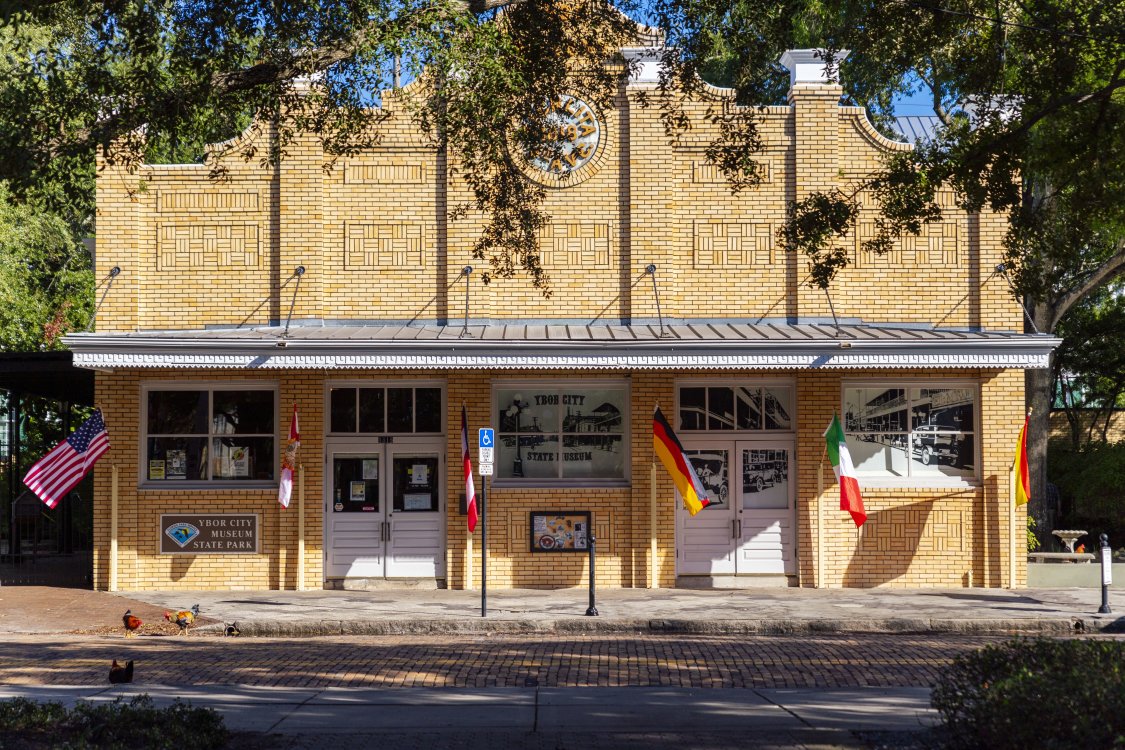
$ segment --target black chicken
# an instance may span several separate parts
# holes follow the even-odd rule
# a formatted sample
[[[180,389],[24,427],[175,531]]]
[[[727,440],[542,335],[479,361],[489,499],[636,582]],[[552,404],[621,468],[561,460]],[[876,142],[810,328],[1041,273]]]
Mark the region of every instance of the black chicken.
[[[109,683],[114,684],[130,683],[133,681],[134,669],[134,661],[129,659],[123,667],[115,660],[113,660],[109,673]]]

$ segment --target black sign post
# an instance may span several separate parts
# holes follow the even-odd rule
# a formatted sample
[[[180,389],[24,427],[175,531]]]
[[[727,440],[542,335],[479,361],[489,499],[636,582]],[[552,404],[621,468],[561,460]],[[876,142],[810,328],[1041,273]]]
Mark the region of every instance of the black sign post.
[[[488,476],[481,476],[482,482],[480,501],[481,528],[482,532],[481,543],[481,560],[482,582],[481,614],[482,618],[487,616],[487,518],[486,499],[488,480]]]
[[[595,551],[595,546],[596,540],[591,527],[588,534],[589,548],[589,605],[585,615],[588,616],[598,616],[599,614],[595,605],[595,564],[596,560]]]

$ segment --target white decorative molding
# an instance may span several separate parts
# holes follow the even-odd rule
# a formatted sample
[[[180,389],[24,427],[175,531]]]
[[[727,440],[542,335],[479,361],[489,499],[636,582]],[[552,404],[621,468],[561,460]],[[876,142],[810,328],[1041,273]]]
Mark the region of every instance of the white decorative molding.
[[[92,369],[128,368],[189,369],[205,368],[228,369],[441,369],[579,369],[634,370],[761,369],[851,369],[888,368],[892,369],[955,368],[1035,369],[1048,367],[1050,355],[1036,351],[1021,352],[939,353],[910,352],[906,353],[819,353],[782,354],[778,353],[702,354],[588,354],[578,353],[558,355],[485,353],[477,354],[459,353],[451,350],[438,353],[309,354],[282,352],[267,354],[225,354],[184,351],[152,353],[122,352],[74,352],[73,363],[76,367]]]
[[[826,65],[826,50],[818,48],[787,50],[781,57],[779,61],[782,66],[789,70],[791,81],[790,86],[805,84],[824,85],[837,83],[839,68],[849,54],[851,50],[837,50],[834,57],[835,72],[831,78]]]

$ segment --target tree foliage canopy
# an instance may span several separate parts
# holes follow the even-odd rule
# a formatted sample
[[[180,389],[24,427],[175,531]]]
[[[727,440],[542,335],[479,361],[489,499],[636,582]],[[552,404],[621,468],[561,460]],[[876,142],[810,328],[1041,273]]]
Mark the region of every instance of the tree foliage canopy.
[[[472,189],[473,201],[453,211],[480,210],[487,219],[474,251],[502,276],[524,271],[547,291],[535,244],[536,231],[545,221],[542,188],[520,177],[511,153],[549,139],[538,106],[577,84],[604,107],[629,71],[612,63],[620,46],[637,43],[638,29],[625,15],[640,9],[629,0],[613,6],[602,0],[187,0],[17,1],[3,5],[6,78],[0,85],[0,175],[20,199],[34,196],[56,211],[89,203],[91,166],[96,147],[125,164],[161,153],[173,159],[241,130],[251,115],[281,124],[273,154],[244,153],[245,158],[275,159],[298,128],[319,133],[329,156],[355,152],[378,140],[379,110],[369,107],[398,75],[422,79],[429,93],[413,103],[412,113]],[[1013,214],[1006,272],[1016,292],[1052,303],[1041,321],[1048,330],[1075,300],[1125,267],[1122,159],[1125,137],[1125,5],[1094,0],[893,0],[658,0],[643,9],[665,35],[663,87],[658,97],[671,137],[688,124],[676,106],[683,95],[705,94],[703,80],[729,85],[735,94],[712,109],[722,134],[708,153],[730,176],[734,189],[754,183],[759,149],[754,107],[782,101],[788,80],[777,59],[789,47],[825,46],[830,65],[839,49],[853,50],[841,74],[847,99],[866,107],[877,125],[886,126],[895,96],[914,85],[929,91],[945,128],[935,142],[888,160],[885,169],[831,193],[813,195],[796,207],[780,238],[788,249],[808,255],[813,283],[825,288],[846,261],[841,239],[854,223],[861,190],[878,198],[883,211],[869,249],[885,252],[894,237],[941,217],[932,197],[939,186],[956,187],[969,211],[986,207]]]

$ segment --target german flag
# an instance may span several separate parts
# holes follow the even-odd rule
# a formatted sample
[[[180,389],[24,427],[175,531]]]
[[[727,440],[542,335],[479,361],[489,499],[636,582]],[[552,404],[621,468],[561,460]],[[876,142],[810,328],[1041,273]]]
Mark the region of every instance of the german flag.
[[[659,408],[655,407],[653,421],[654,445],[655,452],[670,475],[683,500],[685,508],[693,516],[710,503],[706,491],[686,455],[680,442]]]

